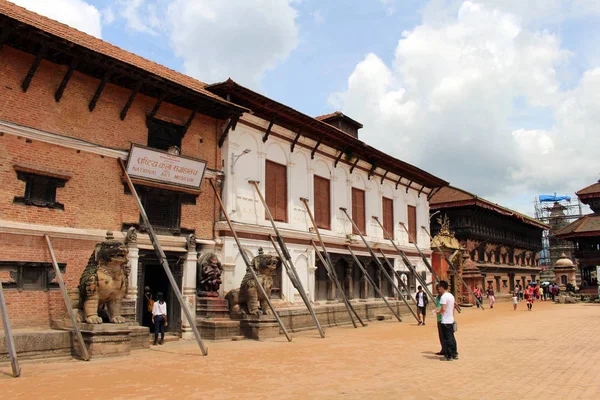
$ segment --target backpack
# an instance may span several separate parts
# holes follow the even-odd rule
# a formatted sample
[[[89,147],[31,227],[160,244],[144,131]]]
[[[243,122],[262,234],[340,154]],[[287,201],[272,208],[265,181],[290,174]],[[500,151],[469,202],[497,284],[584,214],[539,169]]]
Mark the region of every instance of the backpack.
[[[147,296],[149,295],[145,295],[148,301],[147,309],[149,313],[153,311],[154,300],[150,297]]]

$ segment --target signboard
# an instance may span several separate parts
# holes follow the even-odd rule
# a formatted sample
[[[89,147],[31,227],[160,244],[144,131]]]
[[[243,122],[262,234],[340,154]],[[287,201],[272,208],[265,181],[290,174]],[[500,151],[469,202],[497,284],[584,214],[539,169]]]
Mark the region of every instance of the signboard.
[[[187,188],[200,189],[206,167],[206,161],[171,154],[166,152],[132,144],[127,165],[127,172],[132,177],[172,185],[182,186]]]

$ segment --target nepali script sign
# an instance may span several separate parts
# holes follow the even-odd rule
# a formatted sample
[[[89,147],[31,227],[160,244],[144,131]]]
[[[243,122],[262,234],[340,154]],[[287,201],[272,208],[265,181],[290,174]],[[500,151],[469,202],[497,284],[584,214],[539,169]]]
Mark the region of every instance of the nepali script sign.
[[[181,156],[137,145],[132,145],[127,165],[127,172],[132,177],[196,189],[200,189],[203,177],[206,167],[206,161]]]

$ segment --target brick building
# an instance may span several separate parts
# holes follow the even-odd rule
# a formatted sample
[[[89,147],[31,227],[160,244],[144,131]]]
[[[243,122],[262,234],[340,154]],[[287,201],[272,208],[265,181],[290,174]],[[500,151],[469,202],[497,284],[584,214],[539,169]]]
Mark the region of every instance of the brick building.
[[[518,283],[523,288],[530,282],[538,280],[540,271],[538,251],[542,248],[542,231],[550,227],[532,218],[496,204],[458,188],[447,186],[435,193],[430,202],[431,232],[440,247],[450,254],[459,249],[464,252],[452,260],[460,269],[463,279],[472,289],[477,285],[481,288],[492,286],[496,293],[496,297],[508,297]],[[445,278],[450,279],[455,294],[459,294],[465,302],[475,302],[460,285],[438,253],[433,255],[433,267]],[[446,218],[448,219],[445,227],[443,226]]]
[[[48,326],[51,319],[64,313],[64,305],[51,271],[50,257],[42,235],[50,234],[68,287],[75,287],[95,244],[104,239],[107,230],[114,231],[115,238],[124,240],[129,227],[140,229],[140,216],[133,197],[126,188],[117,158],[127,159],[130,146],[136,144],[163,151],[173,146],[180,148],[181,155],[206,161],[205,179],[220,175],[221,154],[216,142],[228,120],[246,110],[205,90],[203,83],[135,55],[64,25],[4,1],[0,1],[0,175],[0,277],[5,287],[8,310],[13,326]],[[199,191],[137,179],[136,185],[153,224],[157,229],[175,276],[192,308],[195,301],[197,252],[214,246],[214,219],[216,207],[212,191],[204,184]],[[153,292],[164,291],[170,304],[170,329],[182,331],[181,315],[152,249],[148,236],[140,231],[136,241],[128,241],[131,271],[127,310],[129,318],[141,320],[143,286],[150,285]],[[197,246],[189,237],[195,235]]]

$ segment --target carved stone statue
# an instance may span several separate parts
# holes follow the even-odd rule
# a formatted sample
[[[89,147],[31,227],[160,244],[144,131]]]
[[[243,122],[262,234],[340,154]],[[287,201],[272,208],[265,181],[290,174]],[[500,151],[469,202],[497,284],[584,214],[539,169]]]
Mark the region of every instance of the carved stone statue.
[[[221,263],[216,254],[211,251],[200,256],[197,263],[197,285],[198,295],[204,297],[218,297],[218,291],[222,282],[221,277],[223,269]]]
[[[84,321],[93,324],[102,324],[102,319],[98,314],[100,307],[105,306],[110,322],[115,323],[123,323],[127,321],[121,315],[121,303],[127,292],[129,271],[128,262],[128,247],[123,243],[114,239],[112,232],[108,231],[106,235],[106,240],[97,244],[89,259],[88,263],[81,276],[77,295],[72,298],[73,307],[76,311],[78,322]]]
[[[267,298],[264,298],[253,277],[251,271],[248,270],[242,281],[240,288],[229,291],[225,297],[229,303],[230,313],[240,315],[247,314],[251,315],[272,314],[267,302]],[[273,274],[277,267],[277,265],[280,261],[280,257],[264,254],[263,249],[259,247],[258,254],[252,261],[252,266],[258,277],[258,279],[264,288],[267,296],[270,296],[273,284]]]

